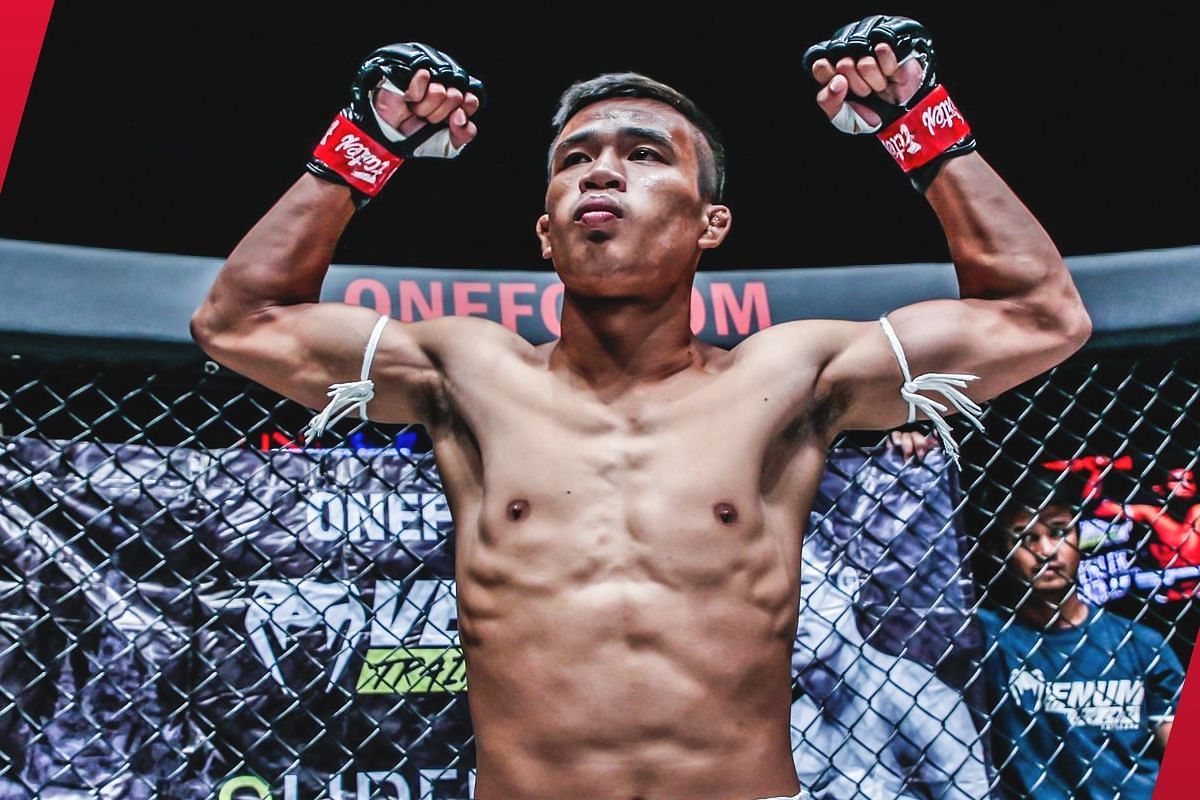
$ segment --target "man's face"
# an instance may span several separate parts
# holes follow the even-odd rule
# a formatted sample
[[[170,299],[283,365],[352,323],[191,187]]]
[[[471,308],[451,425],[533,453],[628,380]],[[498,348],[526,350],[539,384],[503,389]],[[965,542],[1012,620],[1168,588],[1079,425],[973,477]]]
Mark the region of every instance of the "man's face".
[[[544,257],[551,258],[568,289],[583,295],[618,297],[667,295],[691,278],[701,251],[719,245],[728,229],[729,209],[706,202],[700,195],[699,178],[704,145],[701,134],[681,114],[663,102],[620,97],[585,106],[570,119],[555,143],[546,198],[546,214],[539,219],[537,229]]]
[[[1197,489],[1194,475],[1192,471],[1184,469],[1172,469],[1168,474],[1165,485],[1168,495],[1176,499],[1183,499],[1190,500],[1195,498],[1197,494]]]
[[[1078,546],[1078,531],[1071,509],[1050,505],[1035,515],[1022,510],[1006,515],[1004,524],[1012,547],[1007,562],[1009,570],[1035,590],[1055,593],[1063,591],[1074,585],[1080,558]]]

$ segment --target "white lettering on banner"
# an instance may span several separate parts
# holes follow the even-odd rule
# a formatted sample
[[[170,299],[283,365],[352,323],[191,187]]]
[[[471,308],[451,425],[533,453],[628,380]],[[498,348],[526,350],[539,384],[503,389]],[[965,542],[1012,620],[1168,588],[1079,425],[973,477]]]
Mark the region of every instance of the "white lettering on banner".
[[[902,124],[898,132],[886,138],[883,143],[888,152],[898,161],[905,161],[907,156],[919,152],[922,148],[907,125]]]
[[[1137,679],[1087,680],[1079,681],[1046,681],[1040,670],[1013,669],[1009,679],[1009,694],[1024,708],[1033,713],[1040,711],[1066,716],[1069,724],[1098,727],[1105,730],[1125,730],[1141,728],[1142,723],[1142,707],[1144,696],[1144,681]]]
[[[922,113],[922,122],[931,135],[935,133],[935,128],[953,128],[956,119],[965,124],[965,119],[950,98],[946,98],[935,105],[928,108]]]
[[[456,800],[436,790],[439,785],[449,782],[455,787],[460,779],[460,773],[458,769],[447,768],[443,769],[433,768],[420,769],[418,774],[419,784],[419,797],[423,799],[428,798],[432,800]],[[474,798],[474,788],[473,773],[469,777],[469,796]]]
[[[366,610],[354,585],[302,579],[298,580],[266,580],[253,582],[254,591],[246,603],[245,619],[246,631],[255,652],[276,682],[288,692],[292,693],[279,666],[280,657],[297,648],[291,640],[312,630],[323,630],[326,650],[332,655],[336,653],[331,665],[325,668],[328,675],[326,690],[335,685],[347,666],[356,640],[366,629]]]
[[[457,610],[453,580],[426,579],[414,581],[405,593],[404,584],[397,581],[378,581],[376,585],[370,642],[356,686],[358,694],[400,694],[461,693],[467,690],[464,657],[458,643]]]
[[[386,173],[392,162],[380,158],[373,153],[368,145],[364,144],[358,135],[350,133],[342,137],[338,144],[333,148],[335,152],[343,152],[347,159],[347,164],[352,167],[362,167],[353,173],[354,176],[373,184]]]
[[[452,528],[452,518],[445,495],[434,492],[351,493],[318,491],[309,496],[306,506],[308,534],[321,542],[335,542],[344,538],[357,542],[397,540],[403,542],[437,542]]]
[[[358,772],[353,779],[354,791],[346,789],[348,775],[336,774],[331,776],[325,789],[312,796],[311,800],[372,800],[385,796],[394,800],[413,800],[412,789],[401,774],[390,770]],[[418,796],[422,800],[463,800],[456,795],[462,776],[461,769],[453,767],[419,769],[418,775]],[[219,791],[219,800],[240,800],[248,795],[238,790],[249,789],[256,799],[273,797],[266,782],[256,776],[235,776],[224,783]],[[310,800],[301,796],[299,776],[293,772],[283,775],[283,800]],[[474,794],[474,770],[468,770],[468,797]]]
[[[355,689],[361,693],[465,692],[465,666],[458,643],[457,608],[454,580],[442,579],[415,580],[408,585],[400,581],[380,580],[375,585],[373,614],[368,630],[366,608],[354,584],[306,579],[252,581],[253,594],[239,601],[245,607],[245,628],[253,650],[277,684],[289,694],[295,694],[280,665],[285,656],[296,653],[301,673],[319,664],[326,677],[325,691],[332,689],[345,672],[359,640],[369,631],[369,645]],[[315,654],[310,651],[313,632],[323,633],[322,653]],[[311,681],[301,676],[304,686]]]
[[[415,580],[405,596],[402,582],[381,580],[376,583],[369,645],[374,648],[431,647],[450,647],[458,645],[456,596],[454,580]]]

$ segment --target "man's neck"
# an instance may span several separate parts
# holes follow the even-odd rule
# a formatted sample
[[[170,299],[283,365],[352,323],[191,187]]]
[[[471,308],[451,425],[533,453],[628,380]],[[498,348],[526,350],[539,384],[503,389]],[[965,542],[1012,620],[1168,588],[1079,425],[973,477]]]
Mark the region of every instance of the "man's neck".
[[[1034,592],[1019,606],[1016,613],[1023,623],[1031,627],[1049,630],[1062,630],[1079,626],[1088,618],[1088,608],[1079,597],[1075,587],[1071,587],[1064,593],[1056,593]]]
[[[690,330],[690,305],[691,285],[681,287],[662,302],[631,298],[611,299],[580,298],[565,292],[561,321],[561,336],[550,353],[551,370],[562,369],[581,379],[594,389],[619,392],[640,383],[661,380],[689,368],[701,360],[697,341]]]

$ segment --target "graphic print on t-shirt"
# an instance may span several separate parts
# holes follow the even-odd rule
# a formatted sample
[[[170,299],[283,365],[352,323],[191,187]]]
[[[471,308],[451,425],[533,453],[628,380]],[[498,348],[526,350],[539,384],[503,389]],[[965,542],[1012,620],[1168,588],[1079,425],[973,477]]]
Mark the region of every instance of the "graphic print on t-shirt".
[[[1047,681],[1040,669],[1012,669],[1009,678],[1009,693],[1020,706],[1031,713],[1063,714],[1071,726],[1091,726],[1106,730],[1132,730],[1142,727],[1142,706],[1144,695],[1144,681],[1128,678],[1103,680]]]

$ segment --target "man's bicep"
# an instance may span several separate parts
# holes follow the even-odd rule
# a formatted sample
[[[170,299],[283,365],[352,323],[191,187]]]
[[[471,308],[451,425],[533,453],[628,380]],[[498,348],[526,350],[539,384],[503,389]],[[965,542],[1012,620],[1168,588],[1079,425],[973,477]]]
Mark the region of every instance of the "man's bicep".
[[[237,324],[206,338],[198,333],[197,340],[214,359],[237,372],[311,409],[326,406],[330,385],[360,380],[367,346],[381,315],[364,308],[338,303],[309,303],[265,308]],[[380,421],[422,421],[426,394],[438,376],[426,339],[437,338],[429,323],[406,323],[389,320],[381,330],[368,377],[388,387],[367,405],[370,416]]]
[[[1074,349],[1065,347],[1061,334],[1050,325],[1043,328],[1031,323],[1028,311],[1009,301],[935,300],[904,306],[886,316],[896,339],[891,342],[881,322],[862,324],[843,350],[832,357],[821,382],[830,391],[842,391],[847,397],[842,428],[884,429],[909,421],[909,403],[900,396],[904,380],[901,363],[918,386],[950,385],[975,403],[983,402],[1049,369],[1067,357]],[[924,389],[917,393],[947,407],[947,414],[956,410],[941,389]],[[973,376],[969,378],[953,377],[948,381],[933,377],[921,381],[921,376]]]

